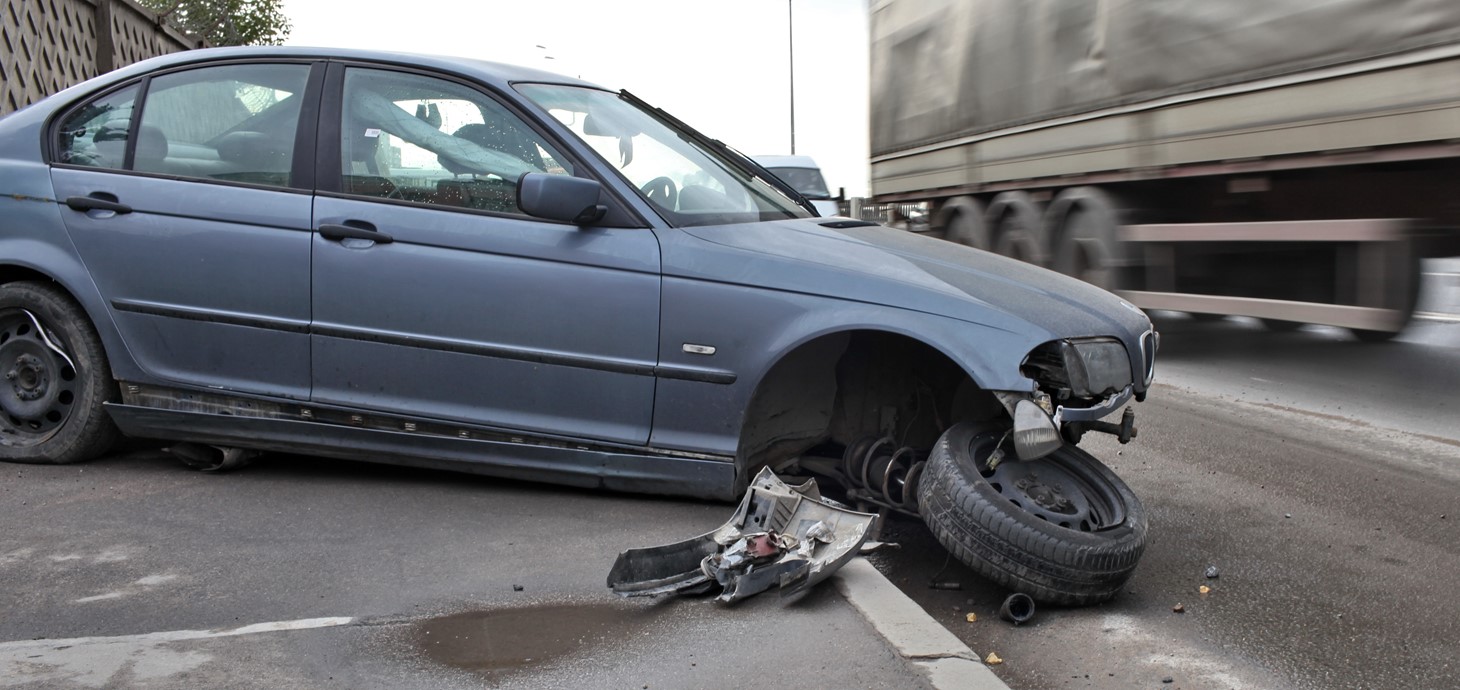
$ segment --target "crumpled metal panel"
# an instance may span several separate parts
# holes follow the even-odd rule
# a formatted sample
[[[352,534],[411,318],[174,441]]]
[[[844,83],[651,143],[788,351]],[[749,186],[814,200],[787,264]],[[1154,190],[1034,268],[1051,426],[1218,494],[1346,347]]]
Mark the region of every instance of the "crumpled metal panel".
[[[780,589],[783,598],[796,598],[854,558],[872,531],[876,515],[849,510],[821,497],[813,480],[794,487],[780,480],[768,467],[759,472],[731,519],[717,529],[694,538],[661,546],[627,550],[619,555],[608,577],[608,586],[620,596],[649,596],[673,593],[694,594],[720,589],[719,601],[735,602],[775,587]]]

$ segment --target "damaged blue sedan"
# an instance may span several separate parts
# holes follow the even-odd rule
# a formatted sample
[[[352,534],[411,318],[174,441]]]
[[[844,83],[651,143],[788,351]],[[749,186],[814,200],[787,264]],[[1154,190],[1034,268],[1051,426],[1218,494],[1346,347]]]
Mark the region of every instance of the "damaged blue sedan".
[[[818,217],[809,202],[744,156],[633,96],[550,73],[469,60],[342,50],[254,48],[192,51],[150,60],[74,86],[0,122],[0,460],[71,464],[104,455],[121,436],[168,440],[187,463],[206,470],[237,466],[259,451],[287,451],[617,490],[733,499],[763,470],[822,477],[860,505],[919,515],[958,558],[993,580],[1048,603],[1087,604],[1112,597],[1137,565],[1148,526],[1139,502],[1117,475],[1076,446],[1085,433],[1136,434],[1129,401],[1143,399],[1152,383],[1157,337],[1145,313],[1105,291],[1027,264],[859,220]]]

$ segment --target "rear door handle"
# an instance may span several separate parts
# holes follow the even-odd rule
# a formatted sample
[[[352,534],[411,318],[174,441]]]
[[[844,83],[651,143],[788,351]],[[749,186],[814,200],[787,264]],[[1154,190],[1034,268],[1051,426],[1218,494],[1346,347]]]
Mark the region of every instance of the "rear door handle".
[[[110,211],[117,214],[127,214],[132,212],[132,208],[128,205],[120,203],[115,195],[105,192],[94,192],[87,196],[73,196],[66,199],[65,204],[73,210],[85,212],[95,210]]]
[[[377,230],[371,224],[359,221],[347,221],[343,224],[321,224],[318,229],[321,236],[327,240],[340,241],[347,239],[358,239],[371,241],[380,244],[393,243],[393,236]]]

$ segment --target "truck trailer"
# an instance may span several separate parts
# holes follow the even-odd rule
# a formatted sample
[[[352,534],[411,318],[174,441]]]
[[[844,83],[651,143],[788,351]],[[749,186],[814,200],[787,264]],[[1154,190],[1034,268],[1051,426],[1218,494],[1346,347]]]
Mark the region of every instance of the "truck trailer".
[[[1404,328],[1415,310],[1422,258],[1460,254],[1460,5],[1448,0],[874,0],[870,10],[872,194],[874,203],[926,204],[932,231],[943,238],[1046,266],[1110,289],[1142,308],[1256,317],[1279,331],[1307,323],[1346,327],[1362,340],[1385,340]]]

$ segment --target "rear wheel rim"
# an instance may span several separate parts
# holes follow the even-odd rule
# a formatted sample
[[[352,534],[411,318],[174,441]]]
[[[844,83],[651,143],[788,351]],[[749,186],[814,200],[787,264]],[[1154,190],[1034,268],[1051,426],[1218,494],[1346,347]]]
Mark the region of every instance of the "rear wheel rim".
[[[78,374],[70,358],[34,315],[24,309],[8,309],[0,312],[0,431],[8,435],[11,445],[32,445],[45,441],[68,421],[80,392]]]

